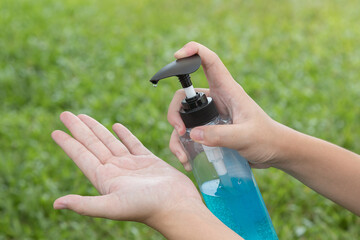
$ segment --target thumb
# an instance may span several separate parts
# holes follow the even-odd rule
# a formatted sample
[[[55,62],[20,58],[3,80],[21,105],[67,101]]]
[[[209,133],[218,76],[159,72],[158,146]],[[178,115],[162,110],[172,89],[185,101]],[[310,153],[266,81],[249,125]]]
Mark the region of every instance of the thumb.
[[[232,124],[230,125],[213,125],[197,127],[193,129],[190,133],[190,137],[195,141],[199,143],[203,144],[207,146],[217,146],[230,148],[235,149],[239,146],[238,133],[238,126]]]
[[[109,206],[114,206],[113,199],[112,195],[92,196],[68,195],[66,195],[55,200],[53,205],[54,209],[68,209],[73,211],[79,214],[88,216],[97,217],[110,218],[114,219],[115,216],[114,211],[109,211]]]

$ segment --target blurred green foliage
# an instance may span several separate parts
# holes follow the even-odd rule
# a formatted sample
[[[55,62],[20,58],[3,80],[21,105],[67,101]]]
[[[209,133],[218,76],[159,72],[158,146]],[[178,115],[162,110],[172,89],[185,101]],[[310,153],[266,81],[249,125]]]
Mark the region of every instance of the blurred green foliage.
[[[64,129],[57,116],[64,110],[91,115],[109,128],[116,122],[124,123],[153,152],[179,169],[184,171],[168,150],[168,140],[172,130],[166,119],[167,109],[173,94],[179,86],[176,80],[165,82],[155,90],[147,80],[163,65],[173,60],[173,53],[188,41],[195,40],[209,47],[219,55],[235,78],[264,110],[276,120],[298,130],[327,140],[356,152],[360,152],[360,108],[359,103],[360,81],[360,37],[358,1],[274,1],[204,1],[159,1],[69,0],[62,1],[46,0],[1,0],[0,5],[0,239],[162,239],[162,235],[140,223],[110,221],[80,216],[68,211],[56,211],[51,208],[55,198],[70,193],[96,195],[96,191],[72,162],[51,139],[50,134],[55,129]],[[360,219],[276,169],[254,170],[257,180],[280,239],[356,239],[360,234]],[[201,70],[192,76],[196,87],[207,87],[207,82]]]

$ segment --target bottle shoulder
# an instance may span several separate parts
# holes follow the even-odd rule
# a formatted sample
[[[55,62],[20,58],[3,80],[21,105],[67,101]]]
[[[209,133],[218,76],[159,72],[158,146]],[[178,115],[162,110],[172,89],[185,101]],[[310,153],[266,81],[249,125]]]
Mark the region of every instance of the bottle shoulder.
[[[202,125],[204,126],[211,125],[225,125],[230,124],[232,123],[232,119],[228,116],[220,116],[220,115],[216,117],[212,120],[206,124]],[[184,136],[187,134],[189,135],[191,130],[194,128],[188,128],[187,127],[186,132]]]

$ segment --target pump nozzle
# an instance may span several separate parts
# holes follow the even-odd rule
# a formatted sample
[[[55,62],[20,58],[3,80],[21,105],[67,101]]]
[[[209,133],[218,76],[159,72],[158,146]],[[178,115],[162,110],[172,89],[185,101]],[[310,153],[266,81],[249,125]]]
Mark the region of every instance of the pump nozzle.
[[[181,103],[182,107],[179,112],[181,117],[185,124],[186,128],[191,128],[205,124],[206,124],[219,115],[214,102],[211,98],[200,92],[196,92],[193,86],[190,78],[190,74],[194,72],[201,66],[201,60],[200,55],[196,54],[186,58],[179,59],[170,63],[164,67],[153,76],[149,81],[155,85],[162,79],[174,76],[177,76],[182,86],[185,91],[186,97]]]
[[[153,84],[156,84],[162,79],[174,76],[177,76],[181,84],[185,91],[186,95],[188,99],[195,97],[196,93],[192,85],[191,79],[189,74],[193,73],[199,68],[201,64],[201,60],[200,56],[196,54],[192,56],[174,61],[164,67],[153,76],[150,80]]]

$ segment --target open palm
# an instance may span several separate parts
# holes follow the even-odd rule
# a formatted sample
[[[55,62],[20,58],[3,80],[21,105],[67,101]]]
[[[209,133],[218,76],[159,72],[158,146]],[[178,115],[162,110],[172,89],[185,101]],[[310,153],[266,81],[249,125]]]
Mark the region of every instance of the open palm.
[[[78,166],[102,196],[90,196],[68,195],[57,199],[54,203],[54,208],[59,209],[67,208],[84,215],[121,220],[131,220],[145,222],[156,215],[160,215],[179,207],[192,201],[201,202],[201,197],[190,179],[174,168],[154,155],[146,148],[141,143],[128,129],[118,123],[114,125],[113,129],[121,141],[120,141],[103,126],[95,120],[86,115],[76,116],[69,112],[65,112],[60,115],[60,119],[71,132],[73,137],[60,130],[53,131],[52,136],[55,141]]]

